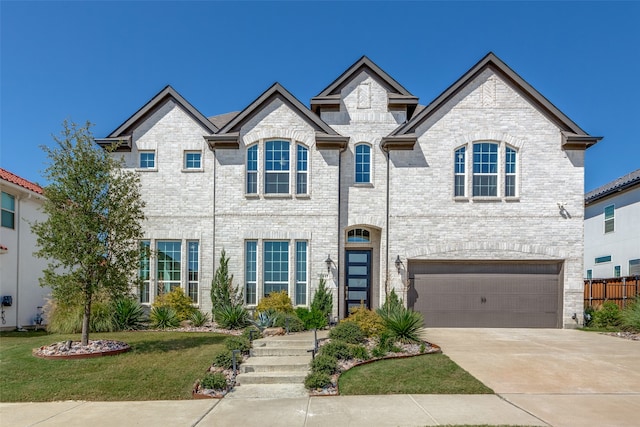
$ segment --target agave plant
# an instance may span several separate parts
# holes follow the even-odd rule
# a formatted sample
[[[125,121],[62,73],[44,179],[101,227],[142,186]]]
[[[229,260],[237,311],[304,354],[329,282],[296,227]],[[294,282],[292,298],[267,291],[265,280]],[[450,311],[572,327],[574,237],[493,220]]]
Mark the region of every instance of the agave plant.
[[[269,309],[258,313],[256,320],[251,322],[261,330],[274,326],[275,322],[277,321],[278,315],[276,311]]]
[[[175,310],[167,306],[159,306],[157,307],[153,307],[150,313],[150,319],[152,327],[160,329],[174,328],[180,326],[180,321]]]
[[[189,319],[190,323],[195,327],[199,327],[203,326],[209,321],[209,317],[208,313],[205,313],[199,310],[195,310],[191,315]]]

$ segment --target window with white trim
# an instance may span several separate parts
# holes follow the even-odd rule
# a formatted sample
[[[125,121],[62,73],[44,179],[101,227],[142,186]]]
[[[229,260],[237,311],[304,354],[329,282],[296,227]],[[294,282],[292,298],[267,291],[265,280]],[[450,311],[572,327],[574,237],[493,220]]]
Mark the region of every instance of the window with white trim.
[[[512,148],[507,146],[505,150],[505,197],[516,197],[516,150]]]
[[[267,194],[287,194],[290,192],[289,187],[290,165],[290,142],[281,140],[271,140],[265,142],[265,185],[264,192]]]
[[[347,236],[347,243],[370,243],[370,232],[365,229],[357,228],[348,231]]]
[[[156,166],[155,161],[155,151],[140,151],[139,154],[139,168],[142,169],[155,169]]]
[[[165,294],[171,292],[172,290],[181,286],[181,241],[158,241],[156,247],[156,276],[158,287],[157,291],[159,295]]]
[[[245,241],[245,303],[248,305],[253,305],[257,304],[257,241]]]
[[[355,183],[371,183],[371,147],[367,144],[359,144],[355,146]]]
[[[247,162],[246,169],[247,167],[246,194],[258,194],[258,144],[255,144],[247,149]]]
[[[454,196],[459,197],[465,197],[466,177],[466,172],[465,174],[466,166],[466,147],[460,147],[455,151],[454,158],[455,169],[454,174]]]
[[[266,296],[273,292],[286,291],[288,294],[289,274],[289,241],[266,241],[264,244],[264,251],[263,255],[264,259],[263,277],[264,289],[263,295]]]
[[[307,241],[296,241],[296,275],[295,298],[295,305],[307,305],[307,286],[308,282],[307,267]]]
[[[297,144],[296,163],[296,194],[301,195],[308,194],[308,149],[304,146],[300,144]]]
[[[493,197],[497,196],[498,180],[498,144],[487,142],[473,143],[473,197]]]
[[[187,293],[193,303],[198,303],[199,275],[199,241],[187,241],[188,255],[187,288]]]
[[[15,229],[15,198],[14,196],[4,192],[1,192],[1,226],[6,228]]]
[[[184,156],[184,169],[189,170],[198,170],[202,169],[202,157],[201,159],[202,153],[199,151],[185,151]]]
[[[640,259],[631,259],[633,260],[629,260],[629,269],[628,274],[631,276],[635,276],[640,275]]]
[[[609,205],[604,208],[604,233],[609,233],[615,231],[615,205]]]
[[[614,266],[614,277],[618,278],[621,277],[621,266],[617,265],[619,266]]]
[[[139,299],[140,303],[150,303],[150,252],[150,240],[144,240],[139,242],[140,253],[138,274],[139,280]]]

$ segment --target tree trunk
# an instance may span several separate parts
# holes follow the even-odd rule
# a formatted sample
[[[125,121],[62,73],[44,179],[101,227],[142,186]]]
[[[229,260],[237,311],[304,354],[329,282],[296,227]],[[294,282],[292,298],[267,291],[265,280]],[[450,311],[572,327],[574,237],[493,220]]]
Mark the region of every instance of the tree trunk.
[[[84,312],[82,326],[82,333],[81,346],[88,346],[89,337],[91,306],[91,298],[89,297],[85,299]]]

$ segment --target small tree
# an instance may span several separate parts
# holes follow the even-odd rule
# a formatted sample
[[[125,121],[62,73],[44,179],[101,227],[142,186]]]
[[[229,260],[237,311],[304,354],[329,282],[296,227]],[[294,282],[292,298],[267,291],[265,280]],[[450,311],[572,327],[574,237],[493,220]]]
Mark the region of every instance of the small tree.
[[[322,313],[326,319],[332,313],[333,309],[333,298],[331,293],[326,286],[326,282],[324,278],[320,278],[318,287],[314,295],[313,300],[311,304],[311,311],[316,310]]]
[[[233,275],[230,276],[228,270],[228,265],[229,257],[227,257],[224,249],[222,249],[219,264],[212,281],[210,294],[212,303],[212,312],[214,319],[217,311],[226,306],[234,306],[242,304],[242,292],[238,288],[233,286]]]
[[[126,294],[139,260],[138,240],[142,237],[141,223],[144,219],[143,209],[144,205],[140,195],[138,175],[122,169],[122,162],[114,159],[108,151],[95,146],[89,123],[82,127],[65,121],[60,137],[53,136],[58,148],[43,147],[50,162],[43,175],[49,183],[44,189],[43,211],[47,216],[47,220],[33,224],[39,249],[35,254],[50,261],[39,284],[51,287],[53,299],[63,302],[72,301],[77,298],[83,306],[82,345],[88,345],[90,326],[91,306],[95,296],[103,292],[113,298]]]

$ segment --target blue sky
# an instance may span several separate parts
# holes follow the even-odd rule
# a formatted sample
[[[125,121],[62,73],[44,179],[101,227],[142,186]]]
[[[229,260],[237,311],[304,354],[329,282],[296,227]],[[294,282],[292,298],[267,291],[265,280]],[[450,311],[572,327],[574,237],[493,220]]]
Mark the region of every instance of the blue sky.
[[[54,144],[50,135],[60,133],[62,120],[92,121],[94,137],[105,137],[169,83],[206,116],[241,110],[277,80],[305,104],[364,54],[420,99],[420,104],[428,104],[491,50],[588,133],[605,138],[587,151],[585,187],[588,191],[640,167],[640,145],[637,128],[640,121],[640,2],[327,2],[155,2],[151,1],[117,2],[0,1],[0,33],[0,166],[25,178],[43,184],[41,173],[47,163],[40,146]]]

